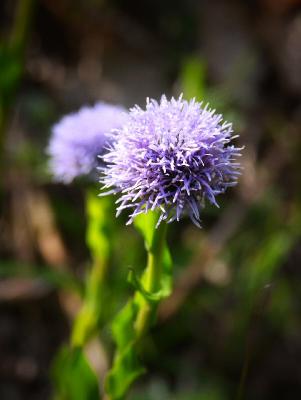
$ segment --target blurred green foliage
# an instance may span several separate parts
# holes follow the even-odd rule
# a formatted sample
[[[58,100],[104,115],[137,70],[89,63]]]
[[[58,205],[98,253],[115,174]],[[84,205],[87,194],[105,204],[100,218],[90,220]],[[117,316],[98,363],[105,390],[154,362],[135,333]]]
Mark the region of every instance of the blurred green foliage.
[[[34,5],[34,0],[20,0],[16,6],[16,13],[14,23],[9,38],[5,41],[0,41],[0,154],[2,153],[5,142],[4,137],[6,123],[8,116],[15,94],[18,84],[19,84],[23,69],[23,64],[24,52],[27,38],[27,34],[29,29]]]
[[[197,101],[203,101],[206,97],[205,84],[206,74],[206,70],[205,63],[195,57],[192,57],[184,61],[183,65],[180,78],[181,83],[181,87],[184,91],[185,98],[190,99],[195,97]]]

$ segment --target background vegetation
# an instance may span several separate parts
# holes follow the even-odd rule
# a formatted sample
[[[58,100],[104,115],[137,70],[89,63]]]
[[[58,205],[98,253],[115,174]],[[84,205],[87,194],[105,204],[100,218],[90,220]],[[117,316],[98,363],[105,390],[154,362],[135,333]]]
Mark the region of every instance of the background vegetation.
[[[203,230],[198,230],[188,220],[172,226],[169,243],[175,264],[175,286],[173,295],[161,304],[158,324],[144,345],[144,357],[149,373],[136,384],[129,396],[129,400],[222,400],[245,399],[268,400],[297,399],[301,397],[301,266],[301,9],[299,0],[213,0],[122,1],[118,0],[1,0],[0,5],[0,169],[1,173],[0,192],[0,398],[6,400],[32,399],[39,400],[51,398],[54,384],[67,372],[54,357],[69,337],[71,323],[80,306],[85,272],[89,266],[89,252],[85,245],[84,181],[68,186],[53,184],[48,172],[45,151],[52,124],[65,113],[78,109],[81,105],[101,100],[132,106],[136,104],[143,106],[147,96],[157,98],[163,93],[169,95],[181,93],[207,102],[231,120],[244,146],[244,172],[239,186],[220,199],[220,210],[208,206],[203,215]],[[106,299],[106,312],[108,317],[119,309],[132,289],[127,281],[128,267],[143,265],[144,259],[142,240],[132,227],[125,227],[120,219],[113,249],[109,280],[114,293]],[[102,342],[91,341],[85,354],[101,381],[110,361],[112,345],[109,326],[104,323]],[[80,366],[71,379],[79,394],[84,367]]]

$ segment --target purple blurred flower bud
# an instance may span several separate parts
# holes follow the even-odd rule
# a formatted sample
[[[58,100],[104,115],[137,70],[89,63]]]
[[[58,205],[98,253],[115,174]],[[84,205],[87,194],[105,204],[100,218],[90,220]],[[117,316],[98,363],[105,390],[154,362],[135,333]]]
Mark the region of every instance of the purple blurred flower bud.
[[[126,110],[120,106],[111,105],[101,102],[91,107],[83,107],[79,111],[63,117],[52,129],[52,134],[47,151],[50,158],[50,168],[56,180],[66,183],[68,183],[78,176],[90,174],[94,168],[98,165],[98,155],[103,153],[105,147],[110,140],[108,135],[112,129],[120,128],[127,118]]]
[[[206,199],[217,207],[216,199],[217,195],[224,192],[227,188],[236,184],[240,166],[235,160],[240,154],[240,149],[229,143],[234,138],[231,124],[223,121],[221,116],[195,100],[187,101],[183,100],[181,95],[178,99],[167,100],[163,95],[160,102],[147,99],[146,111],[136,106],[130,110],[128,122],[120,129],[116,131],[117,138],[109,151],[103,158],[107,165],[102,168],[103,174],[101,181],[105,188],[113,188],[111,192],[122,194],[118,201],[117,216],[126,208],[134,209],[127,223],[131,223],[134,217],[149,210],[159,209],[160,213],[158,224],[163,220],[169,222],[180,219],[181,215],[187,212],[194,223],[199,227],[200,217],[200,210],[204,205]]]

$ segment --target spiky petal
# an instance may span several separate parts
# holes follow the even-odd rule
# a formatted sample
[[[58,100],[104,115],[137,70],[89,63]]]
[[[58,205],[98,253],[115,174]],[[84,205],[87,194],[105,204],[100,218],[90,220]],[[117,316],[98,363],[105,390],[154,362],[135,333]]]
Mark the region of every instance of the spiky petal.
[[[230,143],[233,138],[232,124],[223,121],[222,116],[193,99],[188,102],[181,97],[168,99],[163,95],[160,102],[147,99],[146,111],[137,106],[130,110],[128,121],[121,129],[117,130],[117,139],[112,145],[109,151],[103,158],[106,164],[101,179],[104,188],[112,188],[111,192],[120,193],[120,197],[117,201],[117,215],[125,209],[129,208],[133,210],[129,219],[129,224],[138,214],[157,209],[161,212],[158,224],[163,220],[170,222],[174,220],[179,220],[183,213],[187,212],[194,223],[199,226],[201,210],[207,200],[217,206],[216,196],[224,192],[228,187],[236,184],[239,173],[239,163],[235,160],[240,154],[240,149]]]

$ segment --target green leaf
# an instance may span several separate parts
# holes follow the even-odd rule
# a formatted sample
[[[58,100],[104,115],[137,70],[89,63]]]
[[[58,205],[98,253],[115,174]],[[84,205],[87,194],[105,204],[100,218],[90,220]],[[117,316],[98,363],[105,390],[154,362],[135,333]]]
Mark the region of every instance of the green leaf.
[[[144,299],[151,303],[157,303],[170,295],[171,291],[171,283],[170,279],[162,279],[163,284],[162,285],[161,289],[157,291],[152,293],[146,290],[143,285],[141,281],[141,280],[138,279],[137,275],[133,269],[130,269],[129,275],[128,276],[128,280],[138,292],[142,295]]]
[[[146,278],[144,274],[140,282],[135,274],[134,270],[131,270],[128,278],[130,282],[143,297],[149,301],[158,302],[169,296],[171,294],[173,281],[172,270],[172,260],[165,238],[162,245],[163,249],[162,268],[160,288],[157,292],[151,294],[144,289],[144,282]],[[158,220],[158,213],[154,212],[150,212],[138,215],[135,219],[134,223],[136,227],[140,232],[144,238],[147,251],[151,251],[156,245],[154,241],[156,229],[156,225]]]
[[[106,381],[106,389],[108,394],[110,394],[112,399],[116,400],[120,400],[124,398],[124,396],[133,382],[144,373],[145,373],[145,369],[141,365],[136,354],[135,343],[130,343],[124,350],[122,353],[120,353],[114,363],[114,367],[113,368],[108,375]]]
[[[132,323],[136,316],[138,311],[138,308],[134,301],[129,301],[126,305],[117,316],[113,322],[112,327],[114,338],[119,349],[124,349],[128,344],[135,336],[134,327]]]
[[[144,214],[144,213],[138,215],[134,220],[134,224],[137,229],[141,234],[143,237],[145,241],[145,246],[146,250],[149,250],[152,244],[156,227],[157,222],[159,217],[158,213],[149,211],[149,212]]]
[[[136,351],[136,337],[134,329],[134,324],[138,311],[137,305],[135,299],[128,302],[115,319],[112,326],[113,335],[117,345],[117,355],[114,361],[114,365],[106,379],[105,386],[107,392],[114,400],[118,400],[122,398],[134,380],[135,380],[146,371],[140,364]]]
[[[71,349],[67,347],[63,347],[56,357],[53,364],[52,373],[56,389],[55,400],[96,400],[100,399],[99,386],[98,380],[95,374],[91,368],[83,352],[79,349]]]

